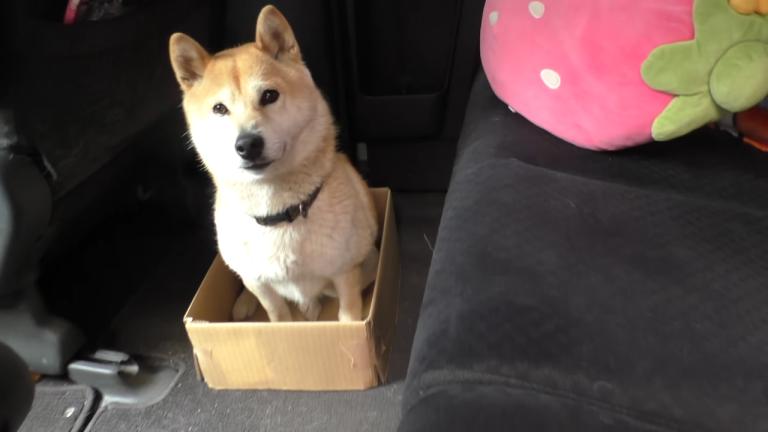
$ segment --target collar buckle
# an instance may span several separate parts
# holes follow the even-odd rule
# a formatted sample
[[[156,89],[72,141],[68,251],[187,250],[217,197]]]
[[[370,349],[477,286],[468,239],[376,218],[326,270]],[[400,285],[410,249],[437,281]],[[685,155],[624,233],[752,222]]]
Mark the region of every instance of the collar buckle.
[[[295,221],[300,216],[307,218],[309,209],[316,199],[319,194],[322,187],[322,182],[307,199],[300,203],[289,207],[282,212],[274,215],[263,217],[253,217],[259,225],[271,227],[284,222],[291,223]]]

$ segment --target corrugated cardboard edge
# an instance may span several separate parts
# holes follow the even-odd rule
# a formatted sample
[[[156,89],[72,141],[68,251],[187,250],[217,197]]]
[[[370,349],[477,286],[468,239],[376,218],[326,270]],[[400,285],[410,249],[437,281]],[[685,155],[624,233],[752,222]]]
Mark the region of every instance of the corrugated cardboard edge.
[[[198,357],[198,349],[193,347],[193,364],[195,372],[196,378],[199,381],[204,381],[204,378],[201,366]],[[192,318],[187,316],[189,313],[189,308],[185,315],[184,322],[185,328],[190,324],[197,321]]]
[[[389,359],[394,339],[394,331],[397,317],[400,283],[400,267],[399,240],[394,212],[394,205],[390,189],[383,189],[387,193],[387,198],[382,231],[382,242],[380,246],[381,254],[376,279],[375,293],[366,325],[371,351],[377,360],[375,366],[379,382],[387,383]],[[381,286],[388,287],[391,289],[380,289]]]
[[[202,298],[205,297],[211,297],[209,293],[198,288],[198,289],[184,316],[183,320],[186,328],[193,323],[206,323],[209,321],[196,319],[197,312],[196,308],[201,304],[208,304],[212,301],[222,301],[234,303],[234,299],[230,299],[225,296],[219,295],[212,298]],[[217,254],[207,272],[200,286],[205,285],[208,281],[222,276],[220,271],[222,268],[229,269],[220,254]],[[193,347],[193,361],[197,379],[204,382],[205,379],[199,359],[199,353],[195,351],[199,348]],[[231,274],[225,277],[237,278],[235,274]],[[213,265],[219,261],[221,266]],[[207,307],[205,309],[216,309]]]

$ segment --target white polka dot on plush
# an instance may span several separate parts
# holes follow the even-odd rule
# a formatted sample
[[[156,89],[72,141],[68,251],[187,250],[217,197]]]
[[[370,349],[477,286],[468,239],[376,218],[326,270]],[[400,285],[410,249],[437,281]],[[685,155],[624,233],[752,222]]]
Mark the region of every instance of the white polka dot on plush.
[[[489,14],[489,21],[491,25],[495,25],[497,23],[499,15],[498,11],[494,11]]]
[[[545,10],[545,6],[542,2],[538,1],[533,1],[529,3],[528,7],[530,12],[534,17],[538,19],[542,17],[544,14]]]
[[[513,113],[516,113],[515,109],[510,106],[508,106],[509,110]]]
[[[554,71],[549,69],[545,69],[541,71],[540,75],[543,81],[546,85],[552,89],[557,89],[561,83],[561,79],[559,75]]]

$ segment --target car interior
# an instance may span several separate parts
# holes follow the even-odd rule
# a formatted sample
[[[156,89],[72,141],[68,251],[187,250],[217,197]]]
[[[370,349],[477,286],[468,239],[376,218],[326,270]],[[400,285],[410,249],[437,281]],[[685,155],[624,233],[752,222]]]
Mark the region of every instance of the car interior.
[[[486,0],[83,0],[90,17],[64,23],[74,0],[8,0],[0,6],[0,410],[0,432],[343,431],[768,431],[768,154],[727,131],[705,126],[675,139],[612,152],[591,151],[573,145],[532,123],[498,98],[481,61],[481,28]],[[371,188],[391,189],[399,250],[399,292],[387,370],[378,386],[366,390],[306,391],[208,388],[182,319],[218,252],[212,210],[214,187],[192,145],[168,51],[171,34],[185,32],[212,53],[253,41],[258,12],[269,3],[278,8],[291,25],[313,79],[328,102],[338,127],[338,151],[346,155]]]

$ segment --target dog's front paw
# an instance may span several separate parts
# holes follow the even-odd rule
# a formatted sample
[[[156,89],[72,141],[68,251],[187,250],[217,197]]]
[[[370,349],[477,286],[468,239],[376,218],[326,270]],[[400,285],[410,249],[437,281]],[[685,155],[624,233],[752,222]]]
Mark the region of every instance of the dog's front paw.
[[[243,321],[252,317],[255,313],[259,305],[258,299],[248,290],[245,288],[235,302],[232,312],[232,317],[234,321]]]
[[[307,321],[317,321],[322,310],[322,306],[319,301],[316,299],[302,306],[302,313]]]
[[[359,311],[348,311],[340,310],[338,317],[340,322],[353,322],[362,320],[361,315],[363,314]]]

